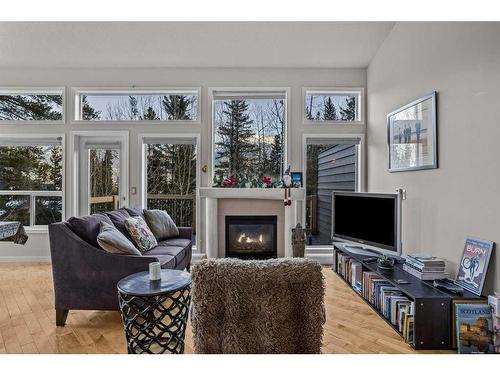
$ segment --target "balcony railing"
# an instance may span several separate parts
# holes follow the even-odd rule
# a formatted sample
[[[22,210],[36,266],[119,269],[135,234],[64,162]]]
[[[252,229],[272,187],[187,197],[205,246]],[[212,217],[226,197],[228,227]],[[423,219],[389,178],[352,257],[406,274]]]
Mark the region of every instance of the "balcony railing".
[[[113,195],[109,196],[90,197],[90,213],[93,214],[99,212],[104,212],[108,211],[117,210],[119,207],[120,200],[118,195]]]
[[[317,211],[317,195],[310,195],[306,197],[306,223],[308,234],[314,235],[318,234]]]

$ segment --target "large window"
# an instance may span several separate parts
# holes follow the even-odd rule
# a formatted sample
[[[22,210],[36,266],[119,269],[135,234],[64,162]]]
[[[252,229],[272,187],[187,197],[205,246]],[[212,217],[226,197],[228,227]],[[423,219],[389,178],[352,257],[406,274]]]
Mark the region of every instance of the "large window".
[[[39,89],[35,90],[17,89],[0,89],[0,122],[44,122],[48,121],[57,122],[62,122],[64,118],[63,104],[64,104],[64,89]]]
[[[45,225],[62,220],[63,204],[63,150],[61,137],[46,137],[40,136],[40,138],[27,138],[5,137],[0,138],[0,221],[20,221],[26,226]]]
[[[306,123],[318,123],[339,122],[344,123],[357,122],[361,122],[361,110],[363,90],[359,89],[355,90],[330,90],[322,89],[320,90],[304,89],[304,119]]]
[[[214,179],[228,178],[233,176],[238,180],[242,179],[253,186],[264,177],[269,177],[274,181],[281,180],[285,159],[286,137],[286,92],[214,92],[213,110],[214,134]]]
[[[199,121],[199,90],[195,89],[187,90],[171,90],[165,91],[157,90],[153,91],[147,90],[132,90],[127,91],[121,90],[77,90],[75,97],[75,120],[80,121],[174,121]]]

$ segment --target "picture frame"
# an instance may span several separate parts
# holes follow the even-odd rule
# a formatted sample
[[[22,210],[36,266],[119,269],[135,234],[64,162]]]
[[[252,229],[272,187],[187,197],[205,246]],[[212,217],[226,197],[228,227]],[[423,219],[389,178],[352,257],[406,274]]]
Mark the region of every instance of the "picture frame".
[[[292,181],[292,187],[297,188],[302,188],[303,186],[303,173],[301,172],[291,172],[290,174]]]
[[[434,91],[392,112],[387,115],[388,167],[389,172],[398,172],[430,169],[434,169],[438,168],[438,144],[437,109],[437,92]]]
[[[488,269],[489,263],[494,246],[494,242],[467,236],[465,243],[464,248],[455,279],[455,283],[465,289],[479,296],[481,296]]]

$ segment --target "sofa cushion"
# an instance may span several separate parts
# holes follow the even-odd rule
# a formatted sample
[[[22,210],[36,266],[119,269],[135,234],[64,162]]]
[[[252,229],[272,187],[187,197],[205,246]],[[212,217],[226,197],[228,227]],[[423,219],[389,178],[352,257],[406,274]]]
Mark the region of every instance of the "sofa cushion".
[[[186,248],[174,246],[164,246],[160,245],[144,253],[144,255],[151,256],[157,256],[167,255],[171,256],[175,258],[175,266],[181,262],[186,256]]]
[[[139,207],[135,207],[133,208],[124,208],[128,213],[131,217],[139,216],[143,218],[144,218],[143,209]]]
[[[96,214],[80,217],[71,217],[68,221],[69,226],[73,232],[85,241],[90,244],[100,249],[100,247],[97,241],[97,237],[100,232],[100,223],[105,222],[111,225],[113,225],[110,219],[104,214]]]
[[[157,240],[161,240],[173,237],[179,236],[179,230],[170,216],[166,211],[157,209],[149,210],[144,209],[144,217],[149,227],[155,236]]]
[[[157,255],[154,257],[158,258],[159,262],[160,262],[161,268],[166,269],[174,269],[176,265],[176,258],[170,255]]]
[[[159,242],[158,245],[161,246],[172,246],[181,247],[185,248],[192,244],[192,242],[190,239],[182,238],[171,238]]]
[[[118,254],[131,255],[141,255],[140,251],[136,248],[132,242],[128,239],[114,226],[107,223],[103,221],[100,224],[100,232],[97,238],[98,244],[106,251],[110,253]]]
[[[124,221],[131,216],[125,209],[121,209],[117,210],[104,213],[109,217],[109,218],[118,231],[120,231],[127,239],[133,243],[132,237],[130,235],[125,226],[125,225]]]
[[[138,216],[127,218],[124,222],[126,228],[133,240],[133,241],[138,247],[141,252],[144,252],[153,248],[157,246],[157,242],[156,239],[143,218]]]

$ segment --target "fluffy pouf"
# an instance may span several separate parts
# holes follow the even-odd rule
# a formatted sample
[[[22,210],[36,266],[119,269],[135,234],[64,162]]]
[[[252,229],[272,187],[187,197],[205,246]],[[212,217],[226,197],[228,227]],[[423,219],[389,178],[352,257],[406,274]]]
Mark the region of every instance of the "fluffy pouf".
[[[301,258],[285,258],[260,261],[244,261],[232,258],[205,260],[192,266],[192,295],[193,307],[192,316],[193,340],[196,353],[320,353],[325,316],[324,307],[324,281],[320,264],[312,260]]]

